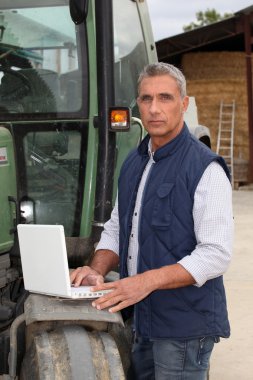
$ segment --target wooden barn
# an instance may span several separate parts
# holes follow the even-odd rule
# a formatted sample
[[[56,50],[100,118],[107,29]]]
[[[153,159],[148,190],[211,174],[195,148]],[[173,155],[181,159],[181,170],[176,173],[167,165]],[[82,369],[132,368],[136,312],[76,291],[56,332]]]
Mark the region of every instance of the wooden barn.
[[[253,24],[253,6],[238,11],[234,16],[216,23],[158,41],[157,48],[159,61],[171,63],[182,69],[187,79],[187,87],[188,95],[195,96],[198,109],[199,123],[210,128],[212,144],[212,149],[216,150],[220,118],[220,110],[221,102],[228,104],[235,103],[234,121],[233,157],[234,161],[234,180],[237,184],[253,182],[253,92],[252,79],[253,73],[252,62]]]

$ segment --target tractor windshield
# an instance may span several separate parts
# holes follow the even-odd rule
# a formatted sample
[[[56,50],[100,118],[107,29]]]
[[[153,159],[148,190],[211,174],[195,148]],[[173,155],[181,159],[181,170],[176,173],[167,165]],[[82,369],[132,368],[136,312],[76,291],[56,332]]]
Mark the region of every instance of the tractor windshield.
[[[48,5],[48,1],[10,1],[0,0],[0,120],[5,121],[11,120],[48,119],[65,117],[70,118],[85,117],[87,110],[87,97],[88,85],[86,76],[87,70],[87,59],[85,41],[85,30],[84,25],[76,26],[72,21],[69,15],[68,0],[52,1]],[[83,43],[81,44],[76,40],[82,36]]]

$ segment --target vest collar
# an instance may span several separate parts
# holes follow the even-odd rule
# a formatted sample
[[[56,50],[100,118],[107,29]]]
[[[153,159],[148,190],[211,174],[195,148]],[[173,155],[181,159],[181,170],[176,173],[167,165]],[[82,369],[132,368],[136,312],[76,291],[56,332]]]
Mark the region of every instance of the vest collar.
[[[162,159],[175,153],[185,142],[188,137],[189,137],[190,133],[185,123],[182,129],[178,135],[172,140],[163,146],[158,149],[154,152],[153,157],[154,161],[156,162]],[[142,141],[138,147],[138,151],[141,156],[148,156],[149,154],[149,145],[150,137],[148,134]]]

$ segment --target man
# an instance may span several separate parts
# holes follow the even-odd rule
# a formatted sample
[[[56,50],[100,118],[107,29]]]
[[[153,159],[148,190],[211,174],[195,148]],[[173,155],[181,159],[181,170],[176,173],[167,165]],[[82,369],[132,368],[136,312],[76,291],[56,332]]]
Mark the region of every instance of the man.
[[[72,275],[72,281],[76,286],[88,284],[95,285],[94,290],[113,288],[112,292],[94,301],[92,305],[98,309],[109,308],[109,312],[126,311],[134,304],[134,329],[135,337],[132,353],[132,370],[136,379],[168,379],[205,380],[210,357],[215,342],[219,342],[219,337],[228,337],[230,333],[222,275],[226,270],[231,258],[232,234],[233,226],[231,192],[228,170],[223,160],[191,135],[188,130],[183,117],[188,105],[185,79],[182,73],[172,65],[161,63],[155,63],[147,66],[141,74],[138,83],[138,96],[137,100],[143,125],[148,133],[138,148],[131,153],[123,164],[119,179],[118,196],[111,218],[106,224],[90,267],[77,268]],[[119,265],[120,271],[120,280],[113,283],[102,283],[106,273]]]

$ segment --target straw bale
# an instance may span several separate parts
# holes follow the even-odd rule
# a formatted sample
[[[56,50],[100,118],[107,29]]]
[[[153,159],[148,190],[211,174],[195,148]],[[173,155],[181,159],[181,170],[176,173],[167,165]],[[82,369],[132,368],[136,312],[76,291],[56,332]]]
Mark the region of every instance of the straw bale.
[[[241,52],[199,52],[197,53],[190,53],[183,55],[182,61],[182,65],[184,73],[187,78],[191,80],[198,79],[232,79],[245,78],[246,74],[245,57],[245,53]]]
[[[189,96],[195,96],[198,109],[198,114],[199,124],[205,125],[210,129],[211,137],[212,149],[216,150],[218,132],[220,103],[222,100],[227,103],[231,103],[234,99],[236,105],[235,118],[234,155],[234,158],[241,158],[245,160],[249,159],[248,117],[247,96],[245,58],[245,54],[240,52],[207,52],[203,53],[189,53],[184,55],[182,61],[182,68],[187,80],[187,91]]]

